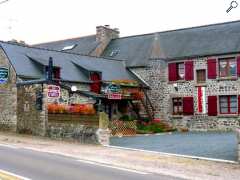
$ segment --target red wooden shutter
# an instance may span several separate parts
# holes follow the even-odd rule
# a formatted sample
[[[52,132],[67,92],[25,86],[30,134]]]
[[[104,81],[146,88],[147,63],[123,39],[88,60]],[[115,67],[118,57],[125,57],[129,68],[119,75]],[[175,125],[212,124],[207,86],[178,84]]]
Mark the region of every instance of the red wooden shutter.
[[[186,62],[185,63],[185,80],[193,80],[194,79],[193,66],[193,61],[188,61]]]
[[[94,82],[90,85],[90,90],[91,92],[95,92],[95,93],[99,94],[101,90],[101,81],[100,83],[101,79],[101,76],[97,73],[93,72],[95,73],[91,73],[90,76],[90,80]]]
[[[217,59],[208,59],[207,63],[208,65],[208,79],[216,79],[217,75],[216,60]]]
[[[194,113],[194,106],[193,97],[184,97],[183,100],[183,114],[186,115],[193,115]]]
[[[176,81],[177,79],[177,64],[175,63],[169,63],[168,66],[168,73],[169,81]]]
[[[60,76],[61,72],[61,71],[59,67],[55,67],[53,70],[53,75],[55,80],[56,78],[58,81],[61,77],[60,78],[61,74]]]
[[[240,115],[240,94],[238,97],[238,112]]]
[[[240,76],[240,56],[238,56],[237,59],[237,75]]]
[[[211,116],[217,116],[217,96],[208,96],[208,115]]]

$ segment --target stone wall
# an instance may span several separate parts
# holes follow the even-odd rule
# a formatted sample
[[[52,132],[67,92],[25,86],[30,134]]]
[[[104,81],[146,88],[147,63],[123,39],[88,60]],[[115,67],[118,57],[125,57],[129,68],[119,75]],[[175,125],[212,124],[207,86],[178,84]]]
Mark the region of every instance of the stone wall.
[[[18,97],[17,110],[17,131],[20,133],[26,133],[35,135],[44,136],[46,135],[48,115],[47,112],[47,85],[36,84],[34,85],[27,85],[18,87],[18,91],[17,93]],[[36,107],[36,92],[39,92],[43,94],[42,102],[42,110],[38,110]]]
[[[17,96],[16,79],[16,75],[15,71],[9,61],[3,50],[0,47],[0,67],[4,67],[9,69],[9,77],[8,82],[4,84],[0,84],[0,130],[9,130],[14,132],[16,131],[17,117]]]
[[[205,69],[207,73],[207,58],[200,58],[196,59],[193,59],[194,63],[194,81],[179,81],[175,82],[177,85],[178,91],[175,90],[173,83],[168,82],[168,63],[163,60],[149,60],[149,67],[145,68],[136,68],[132,70],[141,76],[145,81],[149,83],[151,89],[148,93],[151,100],[155,109],[155,117],[167,121],[175,127],[179,129],[187,129],[191,131],[225,131],[232,130],[240,126],[240,117],[237,115],[223,115],[219,114],[216,116],[209,116],[206,114],[197,114],[197,99],[198,95],[197,93],[196,72],[197,69]],[[206,90],[206,97],[214,95],[214,96],[225,95],[239,95],[240,89],[240,80],[239,78],[236,80],[223,80],[217,79],[213,80],[207,79],[205,84]],[[185,96],[192,96],[194,99],[194,109],[195,113],[194,116],[176,116],[172,115],[172,97],[183,97]],[[208,112],[207,108],[205,112]]]
[[[236,130],[237,140],[237,144],[238,142],[237,147],[237,152],[238,154],[237,153],[238,157],[237,155],[239,164],[240,162],[240,130],[238,127]]]
[[[51,138],[68,140],[76,141],[81,143],[96,144],[109,145],[109,141],[110,133],[108,129],[108,123],[109,123],[107,115],[105,113],[101,113],[98,115],[94,115],[90,116],[84,115],[62,114],[49,114],[48,117],[48,123],[47,136]]]

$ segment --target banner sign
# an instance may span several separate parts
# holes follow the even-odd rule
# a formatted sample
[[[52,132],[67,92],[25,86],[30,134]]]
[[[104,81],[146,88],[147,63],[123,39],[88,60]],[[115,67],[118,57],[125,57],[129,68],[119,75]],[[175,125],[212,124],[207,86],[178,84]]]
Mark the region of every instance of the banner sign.
[[[59,86],[53,85],[48,85],[48,97],[51,98],[59,98],[60,96],[60,92],[61,88]]]
[[[198,87],[198,113],[200,113],[205,114],[206,112],[206,87]]]
[[[6,68],[0,67],[0,84],[2,84],[7,83],[9,75],[9,73],[8,68]]]
[[[122,94],[118,93],[112,93],[108,94],[108,99],[119,100],[123,99],[122,98]]]

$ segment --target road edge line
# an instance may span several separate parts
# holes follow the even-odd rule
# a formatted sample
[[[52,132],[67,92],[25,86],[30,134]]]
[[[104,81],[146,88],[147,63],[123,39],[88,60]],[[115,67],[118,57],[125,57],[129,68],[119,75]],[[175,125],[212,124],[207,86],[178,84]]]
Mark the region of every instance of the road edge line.
[[[18,178],[22,180],[30,180],[32,179],[19,175],[18,175],[14,173],[1,169],[0,168],[0,173],[1,173],[11,176]]]
[[[105,147],[118,149],[127,150],[143,152],[149,153],[162,155],[169,156],[173,156],[177,157],[188,158],[198,160],[202,160],[216,162],[226,163],[235,164],[240,164],[236,161],[226,160],[222,159],[208,158],[207,157],[195,156],[179,154],[170,153],[162,152],[153,151],[140,149],[124,147],[116,146],[106,145],[102,145]]]

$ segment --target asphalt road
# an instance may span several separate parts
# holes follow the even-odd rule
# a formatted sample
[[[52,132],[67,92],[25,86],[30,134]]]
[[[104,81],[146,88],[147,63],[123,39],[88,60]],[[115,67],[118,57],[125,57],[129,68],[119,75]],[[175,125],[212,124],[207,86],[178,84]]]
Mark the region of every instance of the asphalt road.
[[[47,153],[35,151],[30,150],[22,148],[13,148],[0,145],[0,170],[6,171],[34,180],[178,180],[178,178],[171,177],[158,174],[153,174],[135,171],[133,171],[126,169],[118,169],[117,167],[107,166],[100,164],[85,162],[81,160],[65,156],[63,156]]]
[[[184,155],[196,156],[210,158],[228,160],[233,161],[237,161],[237,135],[233,132],[226,132],[221,133],[217,132],[191,132],[187,133],[179,133],[156,135],[144,136],[128,137],[124,137],[120,138],[116,137],[111,138],[111,145],[116,146],[131,148],[146,150],[161,152],[177,154]]]

